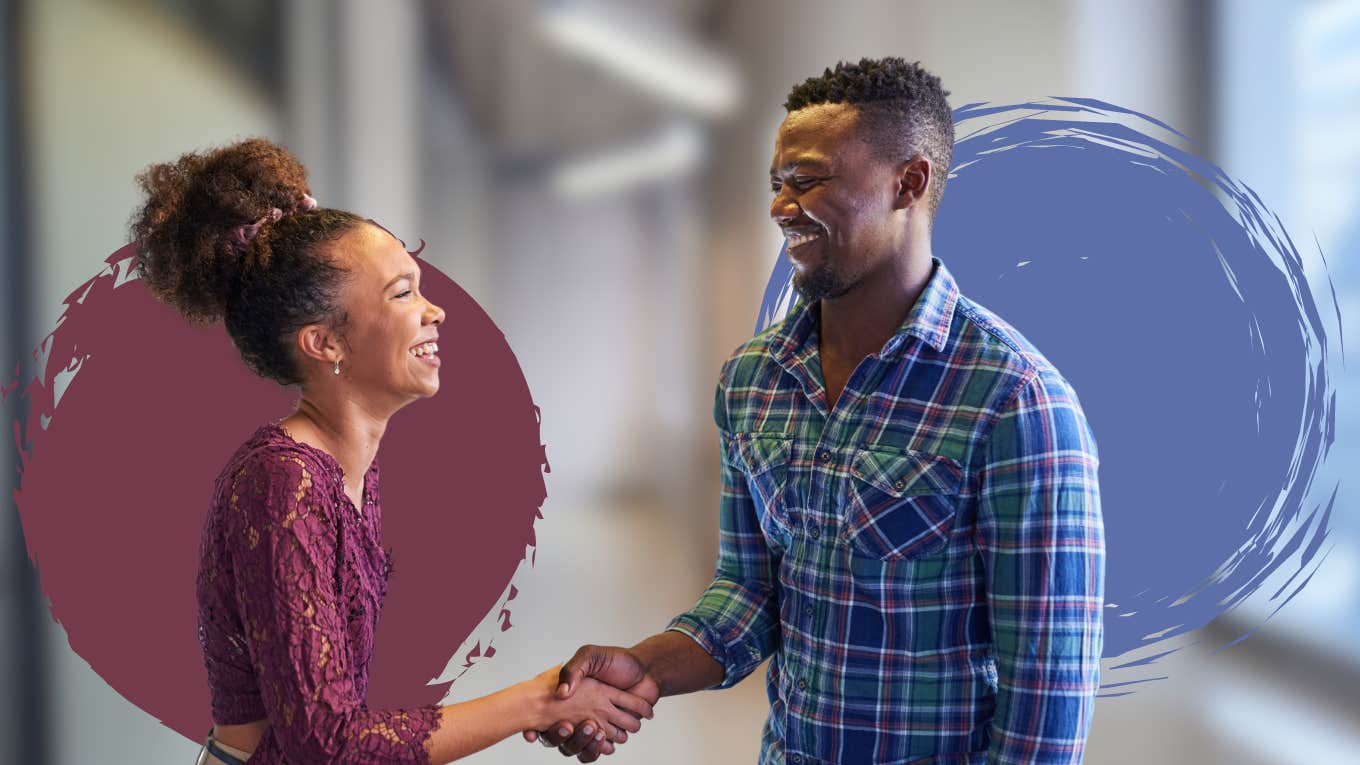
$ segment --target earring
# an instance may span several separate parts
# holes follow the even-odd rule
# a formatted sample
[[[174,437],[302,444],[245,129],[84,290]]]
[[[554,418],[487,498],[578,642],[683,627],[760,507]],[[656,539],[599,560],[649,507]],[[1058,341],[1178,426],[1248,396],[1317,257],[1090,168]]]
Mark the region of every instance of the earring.
[[[334,370],[335,375],[340,375],[340,361],[338,358],[335,363]]]

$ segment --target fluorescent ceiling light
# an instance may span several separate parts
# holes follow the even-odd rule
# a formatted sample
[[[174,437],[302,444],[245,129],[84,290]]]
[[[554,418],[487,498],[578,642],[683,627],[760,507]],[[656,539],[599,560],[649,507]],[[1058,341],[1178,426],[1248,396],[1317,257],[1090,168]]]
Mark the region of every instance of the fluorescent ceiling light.
[[[734,67],[718,53],[620,7],[598,3],[575,2],[554,4],[540,11],[540,27],[546,38],[565,52],[593,63],[663,101],[711,118],[734,112],[741,94]]]
[[[690,122],[677,122],[666,127],[647,139],[611,150],[566,161],[557,167],[552,176],[551,185],[558,194],[567,197],[581,198],[618,191],[685,174],[697,167],[704,154],[703,141],[698,129]]]

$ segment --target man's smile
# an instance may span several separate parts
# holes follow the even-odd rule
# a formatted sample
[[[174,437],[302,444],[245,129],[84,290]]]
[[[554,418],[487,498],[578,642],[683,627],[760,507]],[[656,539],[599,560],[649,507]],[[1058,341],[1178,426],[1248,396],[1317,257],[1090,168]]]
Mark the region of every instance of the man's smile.
[[[784,232],[786,240],[788,253],[792,254],[794,250],[803,247],[808,244],[822,238],[823,231],[820,227],[814,228],[784,229]]]

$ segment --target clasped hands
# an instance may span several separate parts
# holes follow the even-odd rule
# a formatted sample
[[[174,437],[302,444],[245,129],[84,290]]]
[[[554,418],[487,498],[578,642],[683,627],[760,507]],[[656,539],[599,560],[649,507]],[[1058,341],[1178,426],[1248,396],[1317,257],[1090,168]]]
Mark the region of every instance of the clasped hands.
[[[560,720],[545,730],[523,732],[526,741],[541,741],[546,747],[557,747],[564,756],[577,756],[582,763],[593,762],[602,755],[613,754],[615,745],[625,742],[628,734],[640,730],[642,718],[652,718],[652,706],[659,699],[659,688],[637,657],[623,647],[584,646],[560,669],[554,702],[564,711],[579,714],[583,710],[598,710],[589,716]]]

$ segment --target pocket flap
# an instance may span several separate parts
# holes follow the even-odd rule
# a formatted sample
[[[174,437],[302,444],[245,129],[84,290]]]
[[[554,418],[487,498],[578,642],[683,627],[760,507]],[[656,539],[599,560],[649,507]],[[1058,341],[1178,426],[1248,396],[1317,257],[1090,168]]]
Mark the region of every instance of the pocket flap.
[[[736,439],[737,452],[745,468],[750,476],[757,476],[774,468],[786,466],[790,457],[792,438],[786,435],[757,434],[737,434]]]
[[[855,456],[849,471],[853,476],[872,485],[877,489],[893,497],[936,494],[955,495],[959,492],[962,478],[961,465],[946,457],[920,452],[894,452],[870,449],[860,449]]]

